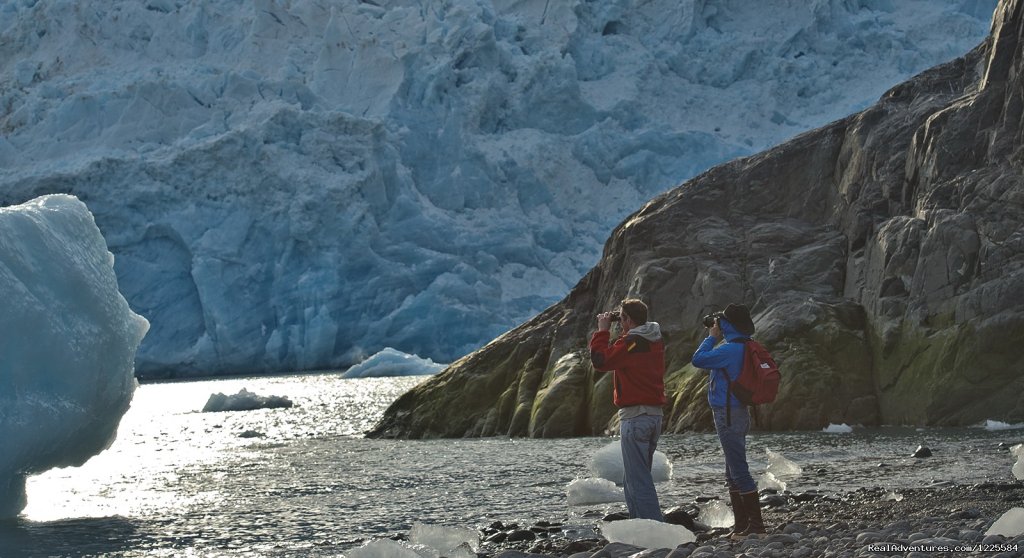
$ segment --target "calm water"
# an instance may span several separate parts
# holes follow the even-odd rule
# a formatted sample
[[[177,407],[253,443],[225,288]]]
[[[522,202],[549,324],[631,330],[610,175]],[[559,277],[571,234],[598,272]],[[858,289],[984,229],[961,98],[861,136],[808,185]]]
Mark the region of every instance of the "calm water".
[[[566,487],[573,479],[588,477],[590,456],[614,438],[546,440],[492,439],[421,441],[368,440],[360,438],[393,399],[425,378],[342,379],[336,374],[146,384],[140,387],[112,447],[80,468],[60,469],[29,479],[29,505],[20,519],[0,524],[0,556],[340,556],[366,539],[407,532],[414,522],[473,527],[499,520],[531,523],[543,519],[593,524],[582,512],[622,509],[622,504],[572,508],[566,504]],[[1021,442],[1024,431],[983,429],[927,430],[889,428],[842,434],[811,433],[757,434],[750,438],[751,464],[756,476],[765,470],[767,448],[803,465],[805,475],[790,482],[790,490],[846,491],[863,486],[914,487],[941,481],[968,483],[990,480],[1011,481],[1012,455],[997,444]],[[712,434],[666,435],[661,446],[675,468],[672,480],[658,485],[664,507],[689,502],[697,495],[718,495],[723,461]],[[244,388],[261,395],[284,395],[296,402],[294,408],[220,413],[199,413],[211,393],[233,394]],[[925,460],[908,457],[920,443],[931,447],[936,456]],[[240,437],[243,432],[258,433],[258,437]]]

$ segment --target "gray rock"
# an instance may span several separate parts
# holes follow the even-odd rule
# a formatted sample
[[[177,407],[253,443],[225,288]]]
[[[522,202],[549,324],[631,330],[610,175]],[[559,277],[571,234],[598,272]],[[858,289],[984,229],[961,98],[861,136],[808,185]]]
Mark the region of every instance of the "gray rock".
[[[693,555],[696,549],[696,545],[681,545],[670,552],[665,558],[688,558]]]
[[[791,558],[807,558],[811,556],[814,552],[812,548],[808,547],[802,547],[793,550],[791,554]]]
[[[783,528],[783,533],[788,534],[795,534],[806,535],[808,531],[808,527],[806,525],[799,523],[787,523]]]
[[[593,554],[591,558],[625,558],[647,550],[647,549],[623,543],[610,543],[602,549]]]
[[[856,543],[862,546],[882,541],[884,537],[881,533],[868,531],[869,532],[862,532],[856,536]]]

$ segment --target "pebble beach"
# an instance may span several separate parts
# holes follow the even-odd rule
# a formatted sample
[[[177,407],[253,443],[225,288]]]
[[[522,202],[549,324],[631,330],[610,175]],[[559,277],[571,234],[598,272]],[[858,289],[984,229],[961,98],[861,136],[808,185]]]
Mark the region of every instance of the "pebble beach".
[[[991,482],[969,485],[938,483],[933,486],[901,490],[897,495],[884,488],[865,488],[847,493],[831,495],[812,492],[778,494],[767,491],[762,493],[763,514],[769,533],[762,538],[733,541],[728,538],[726,529],[696,530],[697,540],[674,548],[648,549],[621,543],[611,543],[599,536],[571,539],[579,530],[556,521],[541,521],[536,525],[504,531],[494,526],[483,529],[479,556],[498,558],[540,558],[544,557],[595,558],[722,558],[734,556],[777,558],[896,556],[917,557],[968,556],[1005,557],[1024,556],[1024,535],[1009,538],[985,533],[1006,511],[1024,503],[1024,485],[1018,483]],[[595,523],[615,517],[595,518]],[[497,532],[505,533],[505,537],[494,537]]]

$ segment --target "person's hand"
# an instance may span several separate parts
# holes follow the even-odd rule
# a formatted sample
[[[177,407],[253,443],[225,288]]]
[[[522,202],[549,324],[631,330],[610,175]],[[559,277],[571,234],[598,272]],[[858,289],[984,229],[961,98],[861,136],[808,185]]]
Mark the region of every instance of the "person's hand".
[[[597,318],[598,330],[601,331],[609,331],[611,323],[611,312],[605,312],[598,314]]]
[[[718,321],[716,320],[714,324],[708,331],[709,336],[713,337],[719,340],[723,338],[723,334]]]

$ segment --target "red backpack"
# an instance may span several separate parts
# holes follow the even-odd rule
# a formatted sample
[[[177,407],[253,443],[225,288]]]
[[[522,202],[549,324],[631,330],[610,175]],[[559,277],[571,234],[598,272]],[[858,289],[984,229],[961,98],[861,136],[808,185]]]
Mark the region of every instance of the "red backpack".
[[[779,367],[767,349],[756,341],[747,338],[744,342],[744,358],[741,372],[737,379],[729,383],[729,389],[743,405],[757,405],[774,401],[778,393],[781,377]]]
[[[734,396],[742,405],[751,406],[774,401],[778,392],[781,376],[778,366],[771,355],[763,345],[751,339],[742,339],[734,341],[744,343],[744,357],[740,373],[735,381],[730,381],[726,370],[720,369],[727,382],[727,402],[726,407],[727,425],[731,426],[731,412],[732,406],[728,400]],[[758,422],[756,407],[753,414],[754,423]]]

